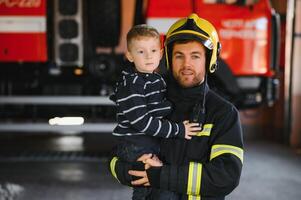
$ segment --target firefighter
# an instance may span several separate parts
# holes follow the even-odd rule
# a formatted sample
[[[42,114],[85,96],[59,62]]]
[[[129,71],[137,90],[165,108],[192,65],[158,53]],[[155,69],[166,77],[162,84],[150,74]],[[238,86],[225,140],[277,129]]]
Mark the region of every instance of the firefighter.
[[[166,191],[170,191],[170,199],[199,199],[222,200],[238,185],[243,163],[243,146],[241,125],[237,109],[230,103],[210,90],[207,84],[207,74],[215,72],[217,65],[217,58],[220,50],[220,46],[217,33],[211,23],[199,17],[194,13],[186,18],[180,19],[171,26],[166,36],[165,47],[166,64],[169,70],[167,81],[168,92],[167,97],[176,106],[169,119],[180,122],[188,118],[193,122],[198,122],[204,129],[190,140],[168,139],[162,139],[160,146],[160,153],[158,157],[151,155],[144,155],[138,159],[136,164],[122,162],[115,156],[110,161],[110,168],[112,175],[124,184],[132,186],[152,186],[152,193],[149,199],[168,199],[161,196]]]

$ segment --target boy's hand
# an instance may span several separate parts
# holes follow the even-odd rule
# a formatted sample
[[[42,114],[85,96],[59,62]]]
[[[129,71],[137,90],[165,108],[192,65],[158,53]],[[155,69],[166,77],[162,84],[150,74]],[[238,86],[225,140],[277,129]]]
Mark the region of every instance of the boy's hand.
[[[186,139],[190,140],[192,137],[192,136],[198,135],[196,134],[202,130],[202,127],[199,126],[199,123],[189,123],[189,121],[187,120],[183,122],[183,123],[185,127],[185,139]]]
[[[155,155],[152,156],[152,157],[144,161],[145,165],[145,169],[149,169],[151,167],[159,167],[163,166],[163,164],[161,160]]]

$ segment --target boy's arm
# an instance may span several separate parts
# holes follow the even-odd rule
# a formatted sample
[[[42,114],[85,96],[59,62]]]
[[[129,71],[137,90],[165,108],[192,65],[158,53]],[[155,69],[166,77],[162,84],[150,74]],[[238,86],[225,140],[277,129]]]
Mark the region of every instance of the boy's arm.
[[[185,128],[183,123],[175,123],[164,119],[160,119],[152,116],[152,112],[155,112],[155,110],[149,110],[147,106],[147,99],[149,94],[144,94],[144,84],[135,83],[137,84],[129,84],[121,91],[119,91],[119,94],[116,100],[116,102],[122,111],[122,113],[117,113],[117,115],[124,115],[126,119],[128,119],[132,127],[141,133],[145,133],[147,135],[158,137],[168,138],[172,137],[176,137],[185,138]],[[168,106],[166,107],[162,107],[157,109],[172,109]],[[154,91],[157,92],[162,92],[160,91]]]

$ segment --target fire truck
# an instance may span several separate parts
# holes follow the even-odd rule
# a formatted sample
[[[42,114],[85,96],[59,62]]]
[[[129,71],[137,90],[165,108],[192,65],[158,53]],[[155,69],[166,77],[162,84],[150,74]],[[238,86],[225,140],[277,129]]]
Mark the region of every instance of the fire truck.
[[[115,107],[108,97],[113,90],[114,84],[122,68],[127,62],[124,57],[125,34],[133,24],[146,23],[158,29],[164,41],[164,35],[173,22],[194,12],[211,22],[217,28],[222,46],[222,50],[219,60],[219,70],[208,78],[210,86],[220,94],[231,101],[240,109],[258,106],[265,103],[272,105],[277,97],[278,79],[276,78],[278,65],[279,51],[279,18],[272,8],[268,0],[257,0],[250,4],[236,2],[229,4],[211,0],[164,0],[152,0],[146,1],[138,0],[0,0],[0,131],[23,131],[78,132],[88,131],[103,132],[109,132],[114,128]]]

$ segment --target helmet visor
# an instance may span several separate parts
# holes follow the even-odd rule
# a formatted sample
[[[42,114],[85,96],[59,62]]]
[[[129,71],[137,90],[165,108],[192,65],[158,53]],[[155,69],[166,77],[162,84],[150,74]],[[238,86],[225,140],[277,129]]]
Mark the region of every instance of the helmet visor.
[[[168,39],[166,41],[166,45],[168,45],[174,42],[174,41],[185,40],[195,40],[203,44],[207,49],[212,50],[214,47],[213,42],[206,36],[197,32],[188,30],[182,30],[184,31],[180,31],[170,34]]]

